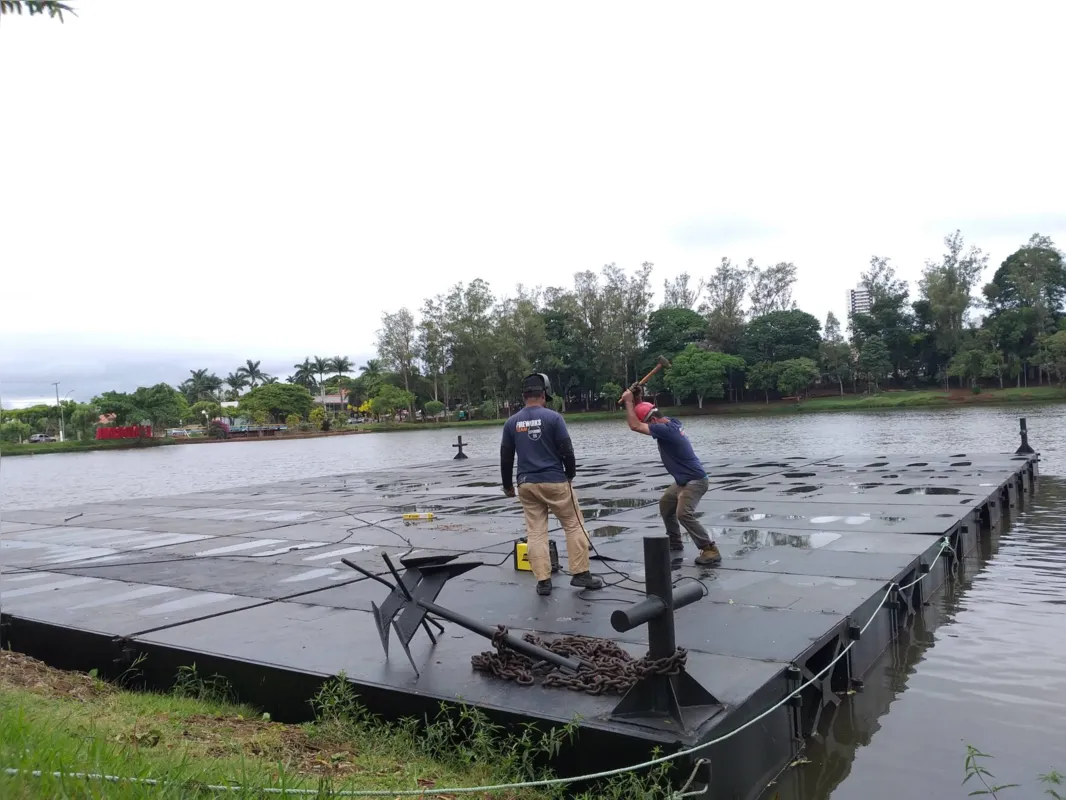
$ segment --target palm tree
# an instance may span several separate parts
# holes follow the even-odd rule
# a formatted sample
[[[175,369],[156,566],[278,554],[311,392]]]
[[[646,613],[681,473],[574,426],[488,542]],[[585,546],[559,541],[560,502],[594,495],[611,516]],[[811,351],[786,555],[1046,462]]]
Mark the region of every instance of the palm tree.
[[[243,373],[239,371],[231,373],[223,380],[231,387],[232,392],[239,396],[241,390],[249,386],[248,378]],[[228,399],[236,399],[229,396]]]
[[[310,359],[305,359],[303,363],[294,365],[295,373],[290,377],[289,382],[312,390],[316,385],[315,373],[314,366]]]
[[[353,364],[349,357],[335,356],[330,360],[331,370],[335,373],[339,379],[352,370]]]
[[[366,393],[367,397],[373,397],[377,389],[383,381],[385,372],[383,366],[382,361],[375,359],[370,359],[366,363],[360,370],[360,380]]]
[[[273,376],[265,376],[262,382],[262,385],[269,385],[278,383],[278,378]]]
[[[237,373],[244,376],[250,384],[251,388],[255,388],[260,383],[265,383],[268,376],[260,368],[261,361],[253,361],[249,358],[244,366],[238,368]]]
[[[222,388],[223,380],[213,373],[209,373],[207,369],[190,370],[190,377],[179,386],[179,390],[185,395],[188,402],[192,404],[204,399],[220,400],[216,393]]]
[[[318,383],[320,390],[322,400],[323,410],[325,410],[325,374],[332,369],[332,364],[330,360],[321,358],[316,355],[311,360],[311,368],[314,373],[318,375]]]

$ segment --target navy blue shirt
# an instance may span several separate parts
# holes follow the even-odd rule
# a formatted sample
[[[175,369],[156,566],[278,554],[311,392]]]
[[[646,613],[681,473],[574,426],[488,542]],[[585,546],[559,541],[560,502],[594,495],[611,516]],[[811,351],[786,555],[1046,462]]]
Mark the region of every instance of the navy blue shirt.
[[[666,423],[648,423],[649,434],[656,440],[662,461],[665,467],[678,484],[683,486],[691,481],[706,478],[706,473],[678,419],[669,417]]]
[[[508,419],[504,427],[501,449],[501,464],[505,488],[510,485],[510,476],[513,457],[517,455],[518,468],[517,473],[518,483],[562,483],[573,477],[573,450],[568,431],[562,416],[553,410],[538,406],[529,406],[522,409]]]

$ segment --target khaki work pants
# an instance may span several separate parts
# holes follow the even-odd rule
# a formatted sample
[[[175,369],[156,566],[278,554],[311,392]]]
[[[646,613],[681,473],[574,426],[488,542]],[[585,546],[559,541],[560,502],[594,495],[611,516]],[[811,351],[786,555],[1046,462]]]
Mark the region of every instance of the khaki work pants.
[[[524,483],[519,485],[518,494],[524,513],[527,533],[528,559],[538,581],[549,579],[551,575],[548,529],[548,516],[549,510],[559,521],[565,531],[570,574],[574,575],[589,571],[589,543],[577,502],[571,486],[568,482],[558,483]]]
[[[660,514],[664,522],[671,543],[676,547],[683,546],[680,526],[684,527],[700,550],[708,549],[713,546],[713,542],[705,529],[695,516],[697,506],[709,487],[708,479],[692,480],[684,486],[675,484],[667,488],[660,501]]]

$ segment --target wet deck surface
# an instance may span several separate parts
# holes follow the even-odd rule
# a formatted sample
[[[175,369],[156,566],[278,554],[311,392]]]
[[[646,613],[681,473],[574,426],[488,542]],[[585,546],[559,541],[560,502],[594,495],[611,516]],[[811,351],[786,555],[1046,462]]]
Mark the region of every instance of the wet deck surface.
[[[487,641],[451,625],[436,647],[421,633],[411,643],[418,679],[398,647],[386,661],[369,608],[388,591],[339,563],[342,557],[384,574],[382,555],[458,553],[483,565],[447,583],[436,602],[483,622],[541,634],[579,634],[615,639],[639,657],[646,651],[646,628],[619,635],[609,625],[610,612],[643,596],[642,537],[662,533],[656,501],[670,480],[658,463],[643,467],[582,463],[574,485],[596,549],[593,570],[615,585],[596,593],[577,593],[561,575],[550,598],[535,595],[533,574],[514,570],[510,552],[525,528],[518,502],[501,495],[495,461],[447,461],[403,471],[292,481],[242,489],[45,511],[5,512],[2,526],[3,614],[178,650],[319,675],[345,674],[359,683],[563,721],[579,713],[589,727],[620,728],[608,715],[618,699],[539,687],[521,688],[472,671],[469,656],[490,648]],[[677,612],[677,643],[689,651],[688,671],[726,707],[695,738],[731,728],[752,699],[786,694],[786,669],[840,636],[850,621],[865,624],[890,585],[939,553],[941,537],[977,527],[981,513],[996,519],[1028,459],[1005,454],[956,454],[719,461],[707,464],[711,487],[698,509],[724,555],[723,566],[706,570],[691,564],[696,552],[691,542],[674,574],[704,581],[709,596]],[[676,741],[675,735],[632,727],[632,736]],[[435,520],[404,523],[403,512],[433,512]],[[566,547],[558,533],[559,554],[566,569]]]

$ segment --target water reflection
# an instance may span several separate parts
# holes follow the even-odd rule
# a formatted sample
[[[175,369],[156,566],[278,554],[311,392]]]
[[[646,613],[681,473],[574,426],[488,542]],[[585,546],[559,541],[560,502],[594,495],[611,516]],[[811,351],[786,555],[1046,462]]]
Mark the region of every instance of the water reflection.
[[[958,583],[940,592],[911,630],[904,632],[866,678],[864,692],[848,697],[804,754],[808,762],[786,771],[763,797],[781,800],[864,800],[868,798],[963,797],[969,789],[960,789],[966,743],[996,756],[992,769],[999,783],[1021,783],[1021,788],[1004,791],[1004,797],[1044,797],[1036,776],[1066,765],[1066,614],[1066,479],[1044,476],[1032,504],[1001,534],[996,534],[963,563]]]

